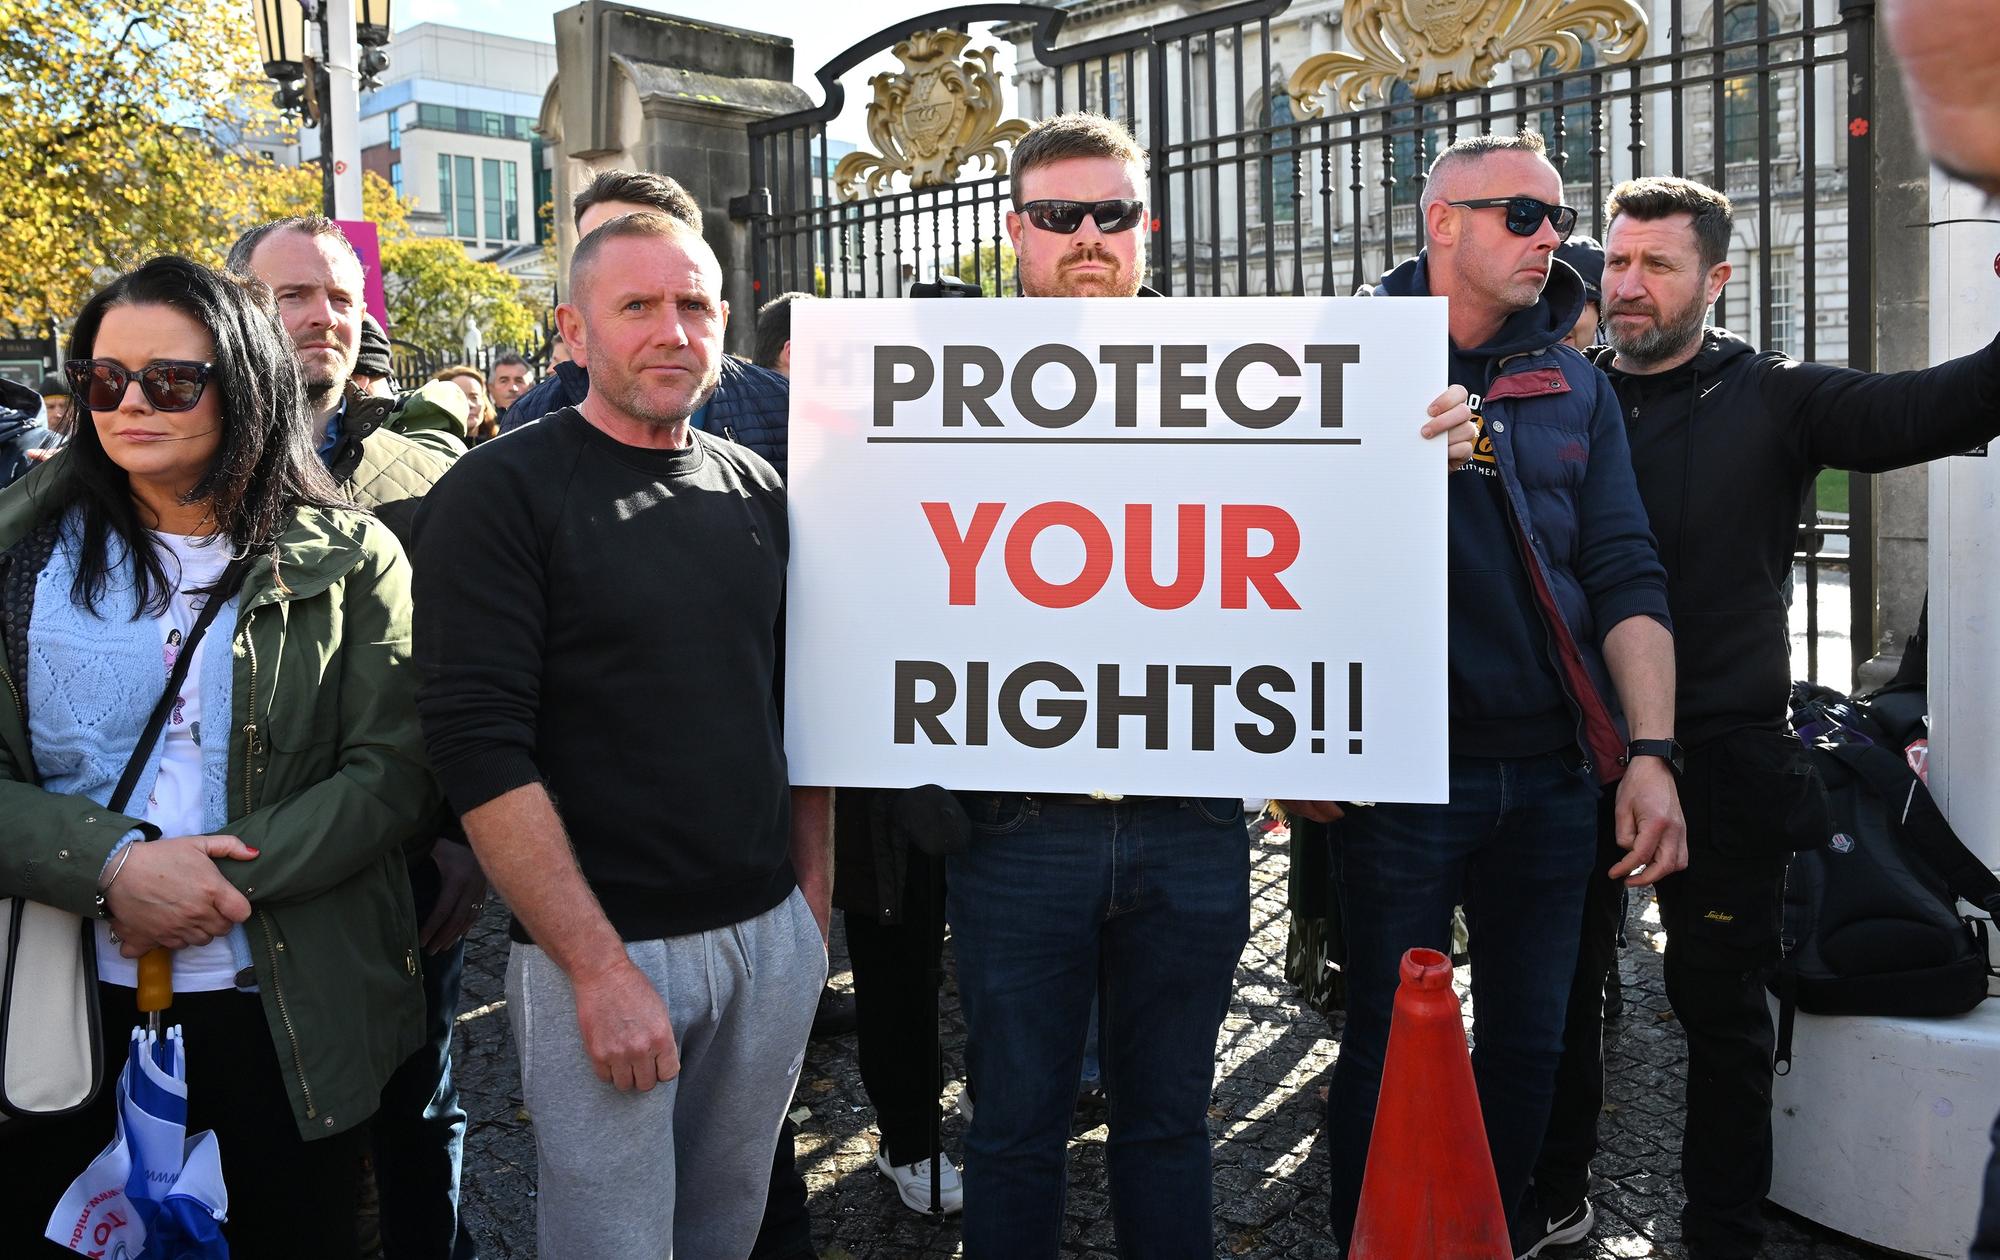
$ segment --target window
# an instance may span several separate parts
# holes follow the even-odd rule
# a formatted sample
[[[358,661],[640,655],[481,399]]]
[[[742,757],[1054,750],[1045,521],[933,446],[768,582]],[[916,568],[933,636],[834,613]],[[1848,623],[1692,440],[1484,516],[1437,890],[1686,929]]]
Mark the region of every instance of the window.
[[[391,163],[390,174],[392,186],[398,198],[402,198],[404,194],[403,164],[399,161]]]
[[[1564,105],[1560,110],[1546,110],[1535,115],[1534,124],[1550,146],[1549,159],[1557,165],[1567,184],[1592,179],[1594,140],[1592,133],[1592,106],[1586,103]],[[1543,99],[1552,101],[1592,95],[1593,84],[1590,78],[1582,77],[1549,84],[1543,90]],[[1544,54],[1540,68],[1541,75],[1551,78],[1559,73],[1553,52]],[[1598,65],[1594,45],[1584,43],[1580,69],[1591,69]],[[1558,116],[1561,124],[1562,142],[1557,146]]]
[[[1398,185],[1409,185],[1427,172],[1428,165],[1449,142],[1443,130],[1434,129],[1423,132],[1423,161],[1419,161],[1417,133],[1413,130],[1393,131],[1397,127],[1408,128],[1418,120],[1418,112],[1414,107],[1414,95],[1407,82],[1399,80],[1392,87],[1388,98],[1391,104],[1407,107],[1389,110],[1385,117],[1385,125],[1392,130],[1393,174]],[[1422,114],[1425,121],[1443,121],[1447,116],[1447,105],[1437,104],[1423,107]],[[1414,204],[1414,192],[1408,200]]]
[[[447,232],[451,231],[454,209],[453,166],[452,157],[440,153],[438,157],[439,209]]]
[[[1763,349],[1783,351],[1796,357],[1802,353],[1802,339],[1799,321],[1798,289],[1796,267],[1797,255],[1790,251],[1774,251],[1771,256],[1770,290],[1766,299],[1771,316],[1771,343]]]
[[[532,140],[535,120],[528,117],[430,104],[418,104],[415,125],[425,128],[450,131],[464,134],[485,135],[521,140]]]
[[[543,141],[536,139],[531,142],[531,155],[530,159],[533,187],[533,219],[535,227],[535,244],[542,244],[549,238],[552,228],[545,213],[553,214],[553,172],[545,162]]]
[[[401,134],[400,111],[393,109],[388,112],[388,144],[391,149],[401,149]]]
[[[469,156],[453,157],[457,195],[456,204],[455,235],[466,240],[473,240],[477,234],[477,209],[474,176],[474,159]]]
[[[511,242],[520,240],[518,185],[518,163],[507,162],[503,164],[504,180],[503,212],[504,224],[504,239]]]
[[[485,237],[490,242],[497,242],[503,239],[502,230],[500,161],[489,158],[482,161],[482,188],[485,210]]]
[[[1725,162],[1754,162],[1759,160],[1759,117],[1765,113],[1766,103],[1760,80],[1755,74],[1749,74],[1726,80],[1723,85],[1722,128]],[[1759,4],[1747,3],[1728,8],[1723,17],[1721,43],[1758,40],[1760,28]],[[1732,49],[1723,54],[1723,66],[1726,70],[1753,69],[1759,65],[1759,49],[1753,46]],[[1772,153],[1776,151],[1776,116],[1773,110],[1766,127],[1771,136]]]
[[[1132,122],[1126,107],[1127,101],[1122,57],[1096,63],[1085,63],[1078,68],[1083,81],[1084,108],[1088,111]],[[1106,87],[1108,64],[1108,94]]]
[[[1268,197],[1268,207],[1261,217],[1268,223],[1291,223],[1297,218],[1298,159],[1295,149],[1299,132],[1290,126],[1295,120],[1290,96],[1280,84],[1265,91],[1258,113],[1257,125],[1267,130],[1260,146],[1272,155],[1260,160],[1257,172],[1260,203]]]

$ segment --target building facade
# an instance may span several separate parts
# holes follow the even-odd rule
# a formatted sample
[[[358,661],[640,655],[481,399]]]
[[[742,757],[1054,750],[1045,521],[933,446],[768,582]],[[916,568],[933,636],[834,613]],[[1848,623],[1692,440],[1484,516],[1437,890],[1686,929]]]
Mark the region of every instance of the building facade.
[[[548,296],[553,290],[542,247],[550,237],[542,210],[552,199],[553,156],[535,127],[544,96],[556,75],[555,43],[488,34],[434,23],[422,23],[397,31],[388,50],[391,63],[379,89],[361,96],[360,143],[363,169],[379,175],[416,206],[408,222],[417,233],[456,239],[473,259],[496,263]],[[318,153],[317,135],[308,127],[300,139],[303,153]]]

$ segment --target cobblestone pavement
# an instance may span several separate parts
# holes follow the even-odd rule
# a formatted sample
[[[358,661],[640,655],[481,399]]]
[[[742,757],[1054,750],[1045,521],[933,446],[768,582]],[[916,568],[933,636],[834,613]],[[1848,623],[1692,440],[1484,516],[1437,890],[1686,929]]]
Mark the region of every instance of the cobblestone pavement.
[[[1284,977],[1286,850],[1282,832],[1255,842],[1253,936],[1239,966],[1236,991],[1218,1048],[1218,1084],[1210,1121],[1216,1140],[1216,1237],[1219,1256],[1255,1260],[1331,1260],[1335,1253],[1326,1231],[1325,1156],[1318,1141],[1325,1086],[1338,1051],[1336,1027],[1300,1004]],[[1543,1253],[1556,1260],[1679,1256],[1677,1161],[1686,1051],[1664,997],[1655,913],[1648,902],[1620,959],[1626,1014],[1609,1026],[1608,1072],[1612,1082],[1592,1184],[1599,1222],[1587,1243]],[[504,1009],[505,915],[496,904],[477,928],[468,953],[456,1059],[462,1099],[470,1117],[464,1176],[465,1210],[485,1258],[534,1256],[534,1153]],[[795,1106],[807,1108],[797,1150],[809,1185],[816,1241],[827,1260],[898,1260],[959,1255],[957,1225],[931,1222],[904,1209],[873,1168],[874,1135],[851,1036],[811,1046]],[[1103,1111],[1084,1108],[1073,1131],[1066,1258],[1106,1260],[1115,1255],[1105,1177]],[[1839,1260],[1884,1254],[1771,1209],[1770,1260]],[[947,1104],[956,1098],[964,1037],[954,992],[945,997]],[[951,1108],[942,1127],[947,1151],[961,1150],[965,1125]],[[842,940],[835,932],[835,984],[851,987]]]

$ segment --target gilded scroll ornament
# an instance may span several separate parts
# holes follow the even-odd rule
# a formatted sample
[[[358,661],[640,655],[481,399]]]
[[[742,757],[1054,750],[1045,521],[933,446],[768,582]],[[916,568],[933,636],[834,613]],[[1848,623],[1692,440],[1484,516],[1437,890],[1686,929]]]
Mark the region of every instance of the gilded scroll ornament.
[[[1002,84],[991,63],[996,49],[979,49],[959,59],[971,37],[965,33],[949,29],[918,32],[891,50],[903,65],[903,72],[878,74],[869,81],[876,95],[867,110],[867,129],[877,151],[848,153],[836,166],[833,177],[841,200],[877,195],[896,174],[906,175],[912,188],[949,185],[964,164],[984,160],[997,175],[1007,170],[1007,157],[1001,146],[1025,135],[1029,124],[1019,120],[1002,121]]]
[[[1301,63],[1287,85],[1305,115],[1321,114],[1320,92],[1331,85],[1340,109],[1353,111],[1370,90],[1384,100],[1396,81],[1408,83],[1417,99],[1489,87],[1497,67],[1518,51],[1537,63],[1550,53],[1557,73],[1579,68],[1585,39],[1596,43],[1602,64],[1630,61],[1642,53],[1648,34],[1648,18],[1639,0],[1346,0],[1341,24],[1350,50],[1319,54]]]

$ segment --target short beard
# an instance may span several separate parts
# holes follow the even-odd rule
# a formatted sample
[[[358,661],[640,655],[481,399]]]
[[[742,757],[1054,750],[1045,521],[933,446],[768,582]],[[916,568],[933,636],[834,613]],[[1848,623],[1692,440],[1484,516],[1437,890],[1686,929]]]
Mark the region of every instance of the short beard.
[[[351,378],[350,374],[340,374],[326,379],[305,378],[303,384],[309,408],[315,415],[327,413],[337,407],[344,396],[345,390]]]
[[[1637,334],[1622,333],[1614,317],[1621,312],[1610,306],[1604,311],[1603,337],[1619,356],[1640,367],[1651,367],[1665,362],[1684,352],[1692,341],[1699,340],[1709,306],[1698,295],[1684,310],[1670,320],[1657,320],[1647,329]]]

